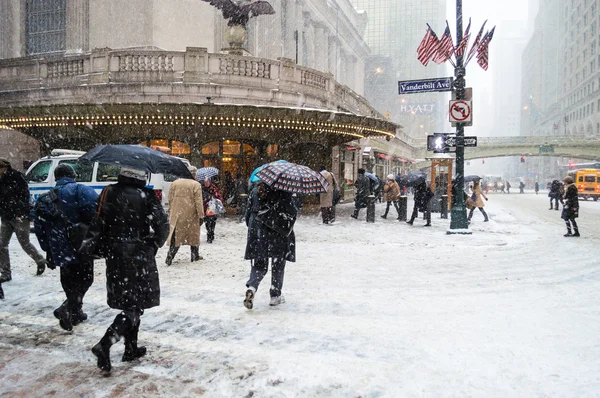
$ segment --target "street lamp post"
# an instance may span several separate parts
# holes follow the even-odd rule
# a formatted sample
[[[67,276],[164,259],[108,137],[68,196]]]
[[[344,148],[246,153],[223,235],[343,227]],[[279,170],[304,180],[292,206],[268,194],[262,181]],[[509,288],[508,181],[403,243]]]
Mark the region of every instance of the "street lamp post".
[[[451,217],[450,230],[468,230],[468,225],[464,195],[464,123],[456,123],[456,188],[457,196],[451,210]],[[465,87],[466,83],[465,79],[466,71],[462,54],[457,54],[456,60],[455,73],[454,88],[457,100],[465,100]],[[457,45],[461,43],[463,38],[462,17],[462,0],[456,0]]]

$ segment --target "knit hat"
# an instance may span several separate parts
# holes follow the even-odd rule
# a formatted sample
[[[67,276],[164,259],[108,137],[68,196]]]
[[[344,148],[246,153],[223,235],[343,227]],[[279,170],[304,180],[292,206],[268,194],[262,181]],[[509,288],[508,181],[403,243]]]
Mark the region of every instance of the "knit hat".
[[[189,170],[191,174],[194,178],[195,180],[197,173],[197,167],[196,167],[192,165],[191,164],[188,168],[188,170]]]
[[[12,165],[11,164],[7,158],[1,157],[0,158],[0,168],[7,168]]]
[[[570,184],[574,183],[574,181],[572,177],[568,176],[564,178],[563,182],[566,184]]]
[[[393,174],[389,174],[387,177],[387,179],[392,180],[396,179],[395,178]]]
[[[122,167],[119,174],[125,177],[132,178],[137,180],[144,181],[146,180],[146,172],[144,171],[128,168]]]
[[[58,180],[67,177],[75,179],[76,177],[76,173],[72,166],[68,165],[70,164],[63,163],[61,164],[60,164],[55,168],[54,173],[55,180]]]

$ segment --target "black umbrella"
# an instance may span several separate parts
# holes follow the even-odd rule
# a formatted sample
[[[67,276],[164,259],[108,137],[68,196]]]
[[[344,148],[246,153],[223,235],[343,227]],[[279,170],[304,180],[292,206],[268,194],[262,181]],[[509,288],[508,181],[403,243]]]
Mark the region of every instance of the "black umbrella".
[[[464,177],[464,182],[472,182],[481,180],[481,177],[477,175],[469,175]]]
[[[422,171],[410,171],[407,175],[403,176],[400,181],[400,185],[406,186],[408,187],[413,186],[426,181],[427,177],[426,173]]]
[[[143,171],[151,173],[168,174],[183,178],[192,178],[191,173],[183,162],[177,158],[147,147],[139,145],[98,145],[80,157],[91,162],[97,162],[107,164],[111,164]]]

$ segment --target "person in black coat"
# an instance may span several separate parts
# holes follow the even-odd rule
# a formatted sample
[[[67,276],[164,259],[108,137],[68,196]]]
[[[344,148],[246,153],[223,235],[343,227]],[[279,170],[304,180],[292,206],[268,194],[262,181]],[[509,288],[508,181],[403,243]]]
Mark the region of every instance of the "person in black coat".
[[[292,193],[272,189],[263,183],[259,183],[251,191],[249,198],[249,203],[246,214],[246,220],[248,228],[248,237],[244,259],[251,260],[251,270],[244,301],[244,306],[249,309],[253,308],[254,297],[260,283],[268,271],[269,257],[272,263],[272,278],[270,292],[270,305],[275,306],[285,302],[282,291],[286,261],[296,262],[295,247],[295,237],[293,229],[297,214],[297,209],[292,202]]]
[[[572,177],[568,176],[563,180],[566,187],[564,198],[565,202],[561,216],[565,222],[567,229],[567,233],[563,236],[568,237],[580,237],[578,226],[575,220],[578,216],[579,205],[578,200],[578,191],[576,186]],[[572,232],[571,225],[573,229],[573,234]]]
[[[419,211],[425,213],[425,217],[427,222],[424,226],[431,226],[431,212],[429,204],[434,195],[428,187],[426,182],[422,181],[414,186],[414,201],[413,212],[409,221],[406,222],[411,225],[412,225],[417,216]]]
[[[360,209],[367,207],[368,201],[368,197],[371,193],[371,181],[365,174],[365,169],[359,167],[357,179],[355,183],[355,188],[356,192],[355,197],[355,208],[354,212],[350,217],[357,219],[359,214]]]
[[[554,210],[552,209],[559,210],[558,206],[559,200],[562,204],[563,203],[562,199],[561,188],[561,184],[559,180],[553,180],[550,186],[550,190],[548,194],[548,196],[550,199],[550,206],[549,210]],[[554,207],[553,204],[553,200],[554,202]]]
[[[16,234],[18,241],[22,248],[37,264],[37,275],[41,275],[44,271],[47,263],[44,258],[30,242],[30,197],[28,185],[22,173],[12,168],[10,162],[4,158],[0,158],[0,271],[0,283],[9,282],[12,278],[10,260],[8,247],[13,233]]]
[[[61,284],[67,298],[58,309],[54,310],[54,315],[63,329],[70,331],[76,325],[86,320],[87,316],[82,309],[84,296],[93,282],[93,258],[81,256],[76,252],[81,241],[75,246],[69,234],[69,228],[73,228],[72,233],[76,234],[81,232],[76,225],[89,226],[96,212],[98,195],[93,188],[75,182],[76,172],[70,165],[64,163],[58,165],[54,171],[56,186],[52,191],[39,197],[35,207],[35,216],[34,223],[35,233],[42,249],[47,253],[48,267],[52,269],[59,267]]]
[[[81,252],[86,253],[91,251],[95,243],[100,242],[101,249],[106,259],[107,304],[112,308],[121,310],[100,341],[92,348],[92,352],[97,358],[97,366],[108,373],[111,369],[110,347],[124,336],[125,342],[125,350],[122,361],[132,361],[146,354],[146,348],[137,345],[141,316],[145,309],[160,305],[160,291],[159,276],[155,259],[157,251],[165,242],[169,234],[169,222],[159,200],[152,189],[146,188],[146,177],[144,172],[122,167],[117,184],[107,186],[100,195],[97,214],[84,240]]]

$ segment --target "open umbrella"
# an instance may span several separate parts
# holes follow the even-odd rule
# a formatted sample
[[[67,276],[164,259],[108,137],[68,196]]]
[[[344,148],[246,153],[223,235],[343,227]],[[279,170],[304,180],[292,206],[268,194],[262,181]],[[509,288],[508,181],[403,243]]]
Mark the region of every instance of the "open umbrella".
[[[138,145],[98,145],[80,157],[80,159],[106,164],[111,164],[143,171],[151,173],[168,174],[183,178],[190,178],[192,177],[186,165],[178,158],[144,146]]]
[[[379,181],[378,177],[375,175],[369,172],[365,172],[365,177],[366,175],[369,179],[373,180],[373,181],[378,183]]]
[[[205,180],[205,179],[209,179],[216,176],[219,172],[217,168],[213,167],[204,167],[197,170],[196,179],[201,182]]]
[[[416,170],[418,171],[411,171],[406,175],[401,178],[401,185],[409,187],[409,186],[413,186],[426,181],[427,177],[426,173],[422,171]]]
[[[481,177],[477,175],[468,175],[464,177],[464,182],[472,182],[481,180]]]
[[[325,180],[321,174],[307,167],[293,163],[287,162],[273,162],[268,164],[256,173],[256,177],[272,188],[278,190],[301,194],[314,194],[327,191],[329,185]]]
[[[251,181],[249,182],[255,183],[260,181],[260,180],[256,175],[257,173],[269,164],[269,163],[266,163],[256,168],[252,173],[249,179]],[[286,163],[288,161],[284,160],[279,160],[275,161],[270,163]]]

